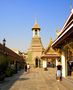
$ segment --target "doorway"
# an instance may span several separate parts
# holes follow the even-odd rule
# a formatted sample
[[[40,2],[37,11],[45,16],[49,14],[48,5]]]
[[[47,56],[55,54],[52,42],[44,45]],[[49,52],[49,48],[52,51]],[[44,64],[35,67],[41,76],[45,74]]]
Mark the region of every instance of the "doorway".
[[[41,63],[41,61],[38,57],[36,58],[35,59],[35,67],[40,67]]]

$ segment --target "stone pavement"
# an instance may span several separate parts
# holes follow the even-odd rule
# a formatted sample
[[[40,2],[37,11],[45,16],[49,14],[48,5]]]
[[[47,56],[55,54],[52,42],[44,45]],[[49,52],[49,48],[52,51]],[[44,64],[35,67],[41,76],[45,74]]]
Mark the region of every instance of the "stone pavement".
[[[63,78],[63,80],[59,82],[57,81],[56,80],[56,75],[55,77],[56,73],[55,72],[55,68],[49,68],[48,71],[45,71],[41,68],[37,68],[33,69],[33,68],[28,72],[26,72],[22,71],[12,77],[6,79],[5,82],[4,81],[1,85],[0,83],[0,90],[73,90],[73,79],[71,77]]]

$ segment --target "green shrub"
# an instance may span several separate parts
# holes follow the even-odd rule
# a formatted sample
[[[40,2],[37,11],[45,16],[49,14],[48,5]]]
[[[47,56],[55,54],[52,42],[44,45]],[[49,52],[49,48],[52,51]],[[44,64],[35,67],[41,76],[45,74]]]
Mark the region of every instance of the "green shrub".
[[[5,79],[5,75],[2,71],[0,74],[0,81],[3,81]]]
[[[7,69],[5,71],[5,76],[8,77],[12,76],[13,74],[13,70],[11,68],[7,67]]]
[[[0,81],[3,81],[5,77],[5,71],[8,65],[8,61],[6,56],[2,54],[0,54]]]
[[[8,61],[7,57],[1,54],[0,55],[0,72],[4,72],[8,65]]]

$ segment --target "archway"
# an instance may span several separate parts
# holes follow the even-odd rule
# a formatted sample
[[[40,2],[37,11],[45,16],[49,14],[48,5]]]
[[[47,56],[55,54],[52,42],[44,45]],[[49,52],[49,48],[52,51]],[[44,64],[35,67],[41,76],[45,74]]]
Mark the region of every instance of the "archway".
[[[36,58],[35,61],[35,67],[38,67],[38,58]]]
[[[35,59],[35,67],[40,67],[41,63],[40,59],[37,57]]]

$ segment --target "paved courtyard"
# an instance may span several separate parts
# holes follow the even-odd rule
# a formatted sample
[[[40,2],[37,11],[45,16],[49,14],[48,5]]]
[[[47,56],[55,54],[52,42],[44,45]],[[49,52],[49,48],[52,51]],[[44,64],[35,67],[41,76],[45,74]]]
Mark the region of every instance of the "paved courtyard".
[[[32,68],[29,73],[28,71],[27,73],[23,71],[20,72],[12,77],[6,78],[6,80],[1,84],[0,85],[0,90],[73,90],[73,78],[72,77],[62,78],[64,79],[60,82],[56,81],[55,74],[55,68],[49,68],[48,71],[45,71],[41,68],[34,68],[36,69]]]

